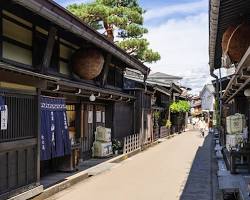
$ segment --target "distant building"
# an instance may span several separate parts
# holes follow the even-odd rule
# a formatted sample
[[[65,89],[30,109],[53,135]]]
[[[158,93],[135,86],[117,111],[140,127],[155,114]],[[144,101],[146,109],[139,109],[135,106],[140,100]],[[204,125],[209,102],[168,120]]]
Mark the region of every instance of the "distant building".
[[[203,88],[201,92],[200,91],[201,105],[202,111],[214,111],[214,105],[215,101],[214,94],[214,88],[212,84],[206,84]]]
[[[167,74],[160,72],[155,72],[157,73],[150,74],[148,77],[148,81],[151,81],[163,83],[176,83],[174,84],[180,85],[180,80],[182,80],[182,77],[178,76],[175,76]]]
[[[198,116],[202,114],[201,103],[201,101],[200,96],[194,96],[191,101],[191,115],[194,116]]]

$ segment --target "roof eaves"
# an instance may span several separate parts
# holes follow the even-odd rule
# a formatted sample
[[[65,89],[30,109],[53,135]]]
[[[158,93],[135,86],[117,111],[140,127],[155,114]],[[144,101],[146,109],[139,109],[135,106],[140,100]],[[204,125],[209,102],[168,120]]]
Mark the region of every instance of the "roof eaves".
[[[11,0],[16,3],[25,7],[28,9],[33,11],[47,19],[64,28],[71,31],[73,33],[78,35],[86,40],[90,41],[101,48],[112,54],[115,54],[116,57],[120,59],[131,67],[140,71],[145,75],[148,75],[151,70],[138,60],[127,53],[112,42],[96,31],[84,23],[78,18],[72,14],[64,8],[60,6],[56,3],[50,0]],[[65,14],[65,17],[56,13],[57,11],[61,14]],[[46,3],[47,7],[44,7]]]
[[[170,96],[170,91],[160,86],[156,85],[155,85],[154,89],[160,92],[169,96]]]
[[[216,42],[217,38],[218,22],[219,14],[220,0],[210,0],[209,13],[209,61],[210,69],[213,70],[214,70],[215,66],[214,64],[215,60]]]

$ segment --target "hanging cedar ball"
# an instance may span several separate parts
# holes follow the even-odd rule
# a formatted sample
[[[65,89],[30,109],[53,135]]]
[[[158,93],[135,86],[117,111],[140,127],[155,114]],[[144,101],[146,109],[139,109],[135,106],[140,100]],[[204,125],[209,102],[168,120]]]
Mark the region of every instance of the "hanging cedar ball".
[[[101,73],[103,66],[104,62],[104,58],[102,54],[99,50],[92,48],[88,48],[90,49],[81,49],[74,53],[72,57],[71,64],[73,70],[80,78],[88,80],[94,79],[96,77]]]
[[[250,36],[249,38],[250,32],[250,25],[246,23],[242,23],[242,24],[236,26],[236,25],[229,26],[225,32],[224,32],[222,40],[222,48],[223,54],[228,54],[232,62],[239,62],[245,53],[248,48],[250,44]]]

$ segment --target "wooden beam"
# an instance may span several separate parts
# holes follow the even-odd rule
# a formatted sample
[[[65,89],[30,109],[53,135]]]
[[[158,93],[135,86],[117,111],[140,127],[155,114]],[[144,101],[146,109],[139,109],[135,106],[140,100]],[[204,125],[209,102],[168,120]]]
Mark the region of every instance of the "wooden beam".
[[[107,54],[103,70],[102,75],[101,83],[101,87],[104,87],[106,84],[107,79],[109,70],[109,66],[111,61],[112,56],[111,54]]]
[[[57,29],[53,26],[52,26],[49,31],[48,35],[48,39],[42,62],[42,66],[41,71],[43,73],[47,73],[47,71],[49,67],[51,60],[51,59],[53,52],[55,42],[55,38],[57,31]]]
[[[17,141],[6,142],[0,143],[0,153],[6,152],[9,151],[13,151],[13,150],[28,148],[26,147],[37,145],[37,141],[36,138],[31,138],[33,139],[15,140]]]
[[[22,84],[30,86],[35,86],[33,87],[41,88],[43,89],[47,87],[47,81],[45,80],[39,79],[35,77],[24,75],[12,72],[4,71],[5,70],[0,70],[0,80],[4,82],[9,82],[18,84]]]
[[[249,78],[250,78],[250,71],[248,71],[248,70],[244,68],[241,72],[240,74],[240,78],[246,80]]]
[[[233,99],[234,96],[238,94],[236,93],[238,93],[250,82],[250,78],[246,80],[240,87],[232,96],[230,95],[229,99],[227,99],[226,103],[227,103],[232,99]]]
[[[236,69],[235,74],[231,79],[228,84],[225,90],[225,92],[223,96],[224,98],[225,96],[233,83],[235,80],[236,85],[240,87],[241,87],[241,86],[244,82],[245,81],[241,82],[238,79],[238,75],[240,75],[242,70],[245,68],[249,68],[247,67],[250,66],[250,47],[249,47],[239,63]],[[247,79],[246,79],[244,80],[249,80]]]
[[[237,86],[233,85],[232,84],[232,88],[233,90],[237,90],[239,88]]]

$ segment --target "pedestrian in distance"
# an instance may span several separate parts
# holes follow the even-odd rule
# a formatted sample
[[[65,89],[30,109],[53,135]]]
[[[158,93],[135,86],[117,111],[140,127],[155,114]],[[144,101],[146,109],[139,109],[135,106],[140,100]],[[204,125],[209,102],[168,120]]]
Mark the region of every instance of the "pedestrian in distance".
[[[204,137],[205,133],[205,121],[201,119],[202,120],[199,120],[198,124],[200,132],[201,132],[201,136]]]

